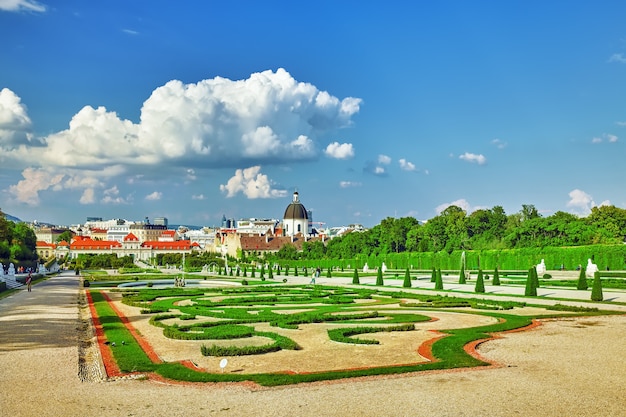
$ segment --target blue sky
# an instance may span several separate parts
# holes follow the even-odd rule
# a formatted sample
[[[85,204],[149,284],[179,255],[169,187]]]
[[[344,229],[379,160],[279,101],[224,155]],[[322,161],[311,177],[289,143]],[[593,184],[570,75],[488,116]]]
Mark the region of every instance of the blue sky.
[[[316,221],[331,226],[359,223],[372,227],[387,217],[431,218],[452,203],[469,211],[501,205],[509,215],[519,211],[523,204],[533,204],[545,216],[561,210],[585,216],[594,205],[609,204],[626,209],[626,150],[626,2],[617,1],[510,1],[367,2],[345,1],[296,2],[270,1],[109,1],[105,2],[0,0],[0,209],[21,219],[66,224],[82,223],[87,216],[136,220],[165,216],[174,224],[217,225],[222,218],[280,218],[296,189]]]

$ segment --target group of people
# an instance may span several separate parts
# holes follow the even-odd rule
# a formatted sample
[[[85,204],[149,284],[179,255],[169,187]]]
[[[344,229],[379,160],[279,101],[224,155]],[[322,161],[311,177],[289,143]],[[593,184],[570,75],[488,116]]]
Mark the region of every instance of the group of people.
[[[320,276],[321,272],[321,267],[318,266],[315,271],[310,282],[310,284],[315,284],[316,282],[316,278],[318,278]]]

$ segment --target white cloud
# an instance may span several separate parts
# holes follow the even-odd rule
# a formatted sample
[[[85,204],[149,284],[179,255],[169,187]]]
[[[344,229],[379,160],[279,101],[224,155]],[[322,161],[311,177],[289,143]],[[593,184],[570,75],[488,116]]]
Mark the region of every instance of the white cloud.
[[[476,163],[480,165],[484,165],[487,161],[485,157],[481,154],[475,154],[467,152],[462,155],[459,156],[459,158],[468,162],[472,163]]]
[[[451,206],[457,206],[469,213],[473,211],[468,201],[464,199],[459,199],[449,203],[444,203],[436,207],[435,210],[438,215],[442,212],[447,208]]]
[[[226,185],[220,185],[220,191],[227,193],[226,197],[230,198],[241,192],[249,199],[264,198],[277,198],[287,196],[287,190],[272,189],[273,182],[265,175],[260,172],[261,166],[254,166],[246,169],[237,169],[234,176],[229,179]]]
[[[9,188],[9,193],[13,195],[17,201],[31,205],[39,205],[39,192],[57,186],[63,179],[65,175],[59,174],[52,174],[51,172],[41,169],[27,168],[22,173],[24,179],[19,181],[16,185],[11,185]]]
[[[251,74],[247,79],[235,81],[219,77],[188,84],[173,80],[155,89],[142,105],[139,123],[119,118],[116,113],[105,108],[86,106],[73,116],[67,129],[39,138],[36,144],[32,142],[31,125],[25,107],[11,90],[4,89],[0,98],[0,160],[5,168],[10,165],[23,169],[34,164],[44,166],[51,175],[81,176],[82,171],[90,170],[92,176],[102,178],[99,173],[111,166],[122,166],[126,180],[141,174],[150,175],[144,167],[157,165],[169,169],[184,166],[231,168],[261,164],[280,164],[318,158],[320,151],[317,141],[322,135],[352,125],[351,119],[360,109],[361,99],[350,97],[340,99],[307,83],[297,81],[283,68]],[[187,180],[196,180],[195,172],[187,172]],[[344,144],[336,152],[350,152]]]
[[[197,178],[196,173],[194,169],[187,169],[186,172],[186,179],[190,181],[195,181]]]
[[[603,143],[605,140],[609,143],[614,143],[618,142],[619,139],[617,135],[612,134],[608,134],[604,133],[601,137],[594,137],[591,142],[592,144],[596,144]]]
[[[346,159],[354,157],[354,149],[352,143],[344,143],[340,144],[337,142],[333,142],[327,146],[324,152],[329,157],[337,159]]]
[[[616,53],[612,54],[608,61],[608,62],[613,63],[613,62],[622,63],[626,63],[626,57],[621,53]]]
[[[205,200],[205,196],[202,194],[198,194],[196,195],[192,195],[192,200]]]
[[[95,201],[95,190],[92,188],[86,188],[83,192],[79,201],[82,204],[93,204]]]
[[[340,181],[339,185],[340,185],[341,188],[358,187],[362,185],[363,184],[359,182],[345,181]]]
[[[392,160],[391,159],[389,156],[382,154],[381,153],[378,157],[378,163],[381,164],[387,165],[391,163]]]
[[[145,197],[146,200],[151,201],[156,201],[161,199],[162,197],[162,192],[155,191]]]
[[[128,200],[123,198],[119,194],[119,190],[116,185],[111,188],[104,190],[104,196],[101,201],[102,203],[109,204],[127,204]]]
[[[586,215],[591,212],[591,208],[596,206],[591,195],[579,189],[574,189],[568,193],[570,199],[565,206],[570,207],[579,214]]]
[[[32,0],[0,0],[0,10],[15,12],[25,11],[36,12],[45,12],[47,7],[39,2]]]
[[[626,127],[626,121],[617,121],[616,124],[621,127]]]
[[[400,167],[402,170],[409,171],[414,171],[416,170],[416,166],[412,163],[408,161],[405,159],[400,159],[399,161]]]
[[[12,91],[7,88],[3,88],[0,92],[0,149],[4,152],[9,149],[13,149],[20,144],[27,144],[31,141],[32,135],[31,133],[32,123],[27,113],[26,107],[21,103],[21,99]]]
[[[122,33],[123,32],[130,35],[137,35],[140,33],[136,31],[135,30],[127,29],[122,29]]]
[[[508,143],[501,140],[496,138],[490,142],[499,149],[503,149],[507,147]]]

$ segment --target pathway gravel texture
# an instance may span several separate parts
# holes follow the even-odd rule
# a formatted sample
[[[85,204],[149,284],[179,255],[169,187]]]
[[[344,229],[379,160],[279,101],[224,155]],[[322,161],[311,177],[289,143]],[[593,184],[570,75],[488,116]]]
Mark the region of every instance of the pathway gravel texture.
[[[102,377],[79,288],[79,278],[69,272],[35,285],[32,292],[21,291],[0,301],[0,416],[345,416],[621,416],[626,415],[626,364],[624,360],[626,333],[626,316],[592,317],[544,321],[541,326],[530,331],[511,333],[479,346],[479,354],[500,365],[485,368],[359,379],[268,388],[234,384],[187,385],[128,379],[107,380]]]

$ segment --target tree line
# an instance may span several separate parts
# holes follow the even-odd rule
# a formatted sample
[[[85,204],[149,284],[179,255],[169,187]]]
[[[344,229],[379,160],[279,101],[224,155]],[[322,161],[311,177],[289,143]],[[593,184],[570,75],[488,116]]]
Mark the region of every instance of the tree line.
[[[10,262],[17,262],[28,266],[38,259],[36,251],[36,236],[33,230],[25,223],[21,222],[17,223],[7,220],[4,213],[0,209],[0,262],[6,265]]]
[[[523,205],[519,212],[507,215],[501,205],[488,209],[479,209],[469,214],[460,207],[452,205],[426,222],[420,222],[413,217],[394,218],[388,217],[372,228],[363,232],[352,232],[333,239],[325,244],[319,241],[304,242],[302,252],[298,252],[287,244],[274,256],[278,259],[350,259],[358,255],[373,256],[407,252],[449,252],[464,250],[476,251],[509,249],[622,244],[626,237],[626,210],[611,206],[593,207],[589,216],[583,217],[560,211],[545,217],[540,214],[534,205]]]

